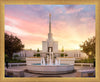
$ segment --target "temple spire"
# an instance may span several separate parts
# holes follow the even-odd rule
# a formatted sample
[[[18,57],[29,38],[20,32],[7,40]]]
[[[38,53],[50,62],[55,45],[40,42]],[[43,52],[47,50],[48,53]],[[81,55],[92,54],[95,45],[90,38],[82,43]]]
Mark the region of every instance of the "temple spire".
[[[49,28],[48,39],[49,41],[53,40],[51,30],[51,14],[49,12]]]
[[[51,13],[49,13],[49,33],[51,33]]]

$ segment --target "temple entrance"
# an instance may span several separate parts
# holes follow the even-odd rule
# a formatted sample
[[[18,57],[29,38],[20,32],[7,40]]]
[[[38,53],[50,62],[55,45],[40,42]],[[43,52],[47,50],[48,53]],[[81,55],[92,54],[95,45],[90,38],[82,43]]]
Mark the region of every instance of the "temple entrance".
[[[48,47],[48,53],[51,48],[51,52],[53,52],[53,47]]]

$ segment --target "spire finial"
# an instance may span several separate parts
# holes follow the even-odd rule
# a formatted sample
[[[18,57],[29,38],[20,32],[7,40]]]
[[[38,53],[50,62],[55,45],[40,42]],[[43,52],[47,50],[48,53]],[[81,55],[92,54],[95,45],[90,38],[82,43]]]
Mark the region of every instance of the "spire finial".
[[[51,13],[49,13],[49,17],[51,17]]]

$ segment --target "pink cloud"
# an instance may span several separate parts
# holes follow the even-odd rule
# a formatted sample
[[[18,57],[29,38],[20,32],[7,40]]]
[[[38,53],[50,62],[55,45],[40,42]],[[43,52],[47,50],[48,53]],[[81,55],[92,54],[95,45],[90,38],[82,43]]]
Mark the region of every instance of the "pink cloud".
[[[33,22],[30,22],[13,17],[10,16],[5,16],[6,25],[14,26],[22,30],[26,31],[26,32],[30,32],[30,33],[42,33],[42,34],[48,33],[45,30],[48,30],[48,25],[46,24],[47,20],[44,20],[44,21],[42,19],[38,18],[33,20]],[[14,22],[12,22],[14,20]],[[38,21],[37,23],[36,21]],[[44,29],[45,29],[45,30]]]
[[[96,21],[91,17],[84,17],[80,19],[80,21],[85,22]]]
[[[77,8],[79,9],[72,8],[66,11],[67,15],[68,14],[79,12],[84,9],[82,8]]]
[[[37,44],[37,45],[41,43],[42,45],[42,41],[47,39],[47,35],[49,27],[48,29],[48,26],[50,25],[44,24],[44,23],[48,21],[44,20],[44,22],[43,21],[42,19],[38,18],[32,22],[25,21],[15,17],[9,16],[6,15],[5,18],[5,32],[9,34],[14,34],[12,35],[16,36],[22,40],[23,44],[25,44],[26,48],[28,46],[29,47],[27,44],[33,45],[32,44],[34,45],[32,47]]]

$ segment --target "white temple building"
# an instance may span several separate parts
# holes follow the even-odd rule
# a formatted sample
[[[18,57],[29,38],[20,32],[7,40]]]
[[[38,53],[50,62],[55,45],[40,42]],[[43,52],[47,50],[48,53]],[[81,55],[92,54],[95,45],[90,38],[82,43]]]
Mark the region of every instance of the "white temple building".
[[[25,59],[27,57],[34,57],[35,54],[40,54],[40,57],[43,57],[41,56],[45,57],[49,52],[50,49],[52,53],[53,51],[53,55],[57,57],[60,57],[62,53],[63,54],[65,55],[65,54],[69,55],[66,57],[73,57],[77,59],[78,57],[78,59],[81,58],[79,59],[84,58],[88,58],[88,56],[84,53],[79,50],[73,50],[61,52],[62,51],[58,50],[58,41],[54,41],[52,32],[51,31],[51,14],[49,14],[49,28],[48,39],[46,41],[42,41],[42,50],[39,52],[38,52],[35,50],[23,50],[17,53],[13,53],[13,57],[14,59],[14,55],[18,55],[20,57],[17,59]]]
[[[50,47],[51,49],[51,51],[54,52],[58,52],[58,42],[53,40],[53,34],[51,32],[51,14],[49,14],[49,30],[48,37],[47,41],[42,41],[42,52],[49,52]]]

